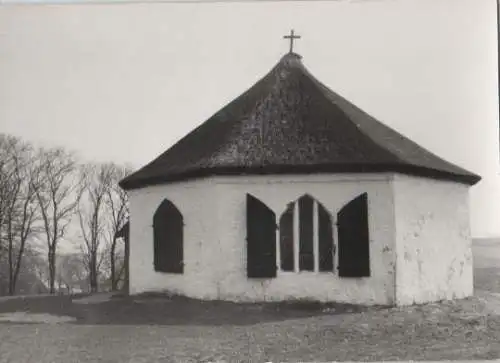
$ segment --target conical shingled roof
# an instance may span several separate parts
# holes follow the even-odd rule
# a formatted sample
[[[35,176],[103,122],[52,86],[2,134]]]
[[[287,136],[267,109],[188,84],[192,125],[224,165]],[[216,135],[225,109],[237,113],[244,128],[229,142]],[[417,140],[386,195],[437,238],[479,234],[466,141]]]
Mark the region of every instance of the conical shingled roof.
[[[214,175],[239,175],[288,174],[393,172],[459,182],[470,185],[475,184],[482,178],[438,157],[377,120],[329,89],[308,72],[302,63],[300,54],[290,53],[284,56],[273,69],[253,86],[179,141],[173,146],[154,160],[120,182],[121,187],[127,190],[164,183]]]

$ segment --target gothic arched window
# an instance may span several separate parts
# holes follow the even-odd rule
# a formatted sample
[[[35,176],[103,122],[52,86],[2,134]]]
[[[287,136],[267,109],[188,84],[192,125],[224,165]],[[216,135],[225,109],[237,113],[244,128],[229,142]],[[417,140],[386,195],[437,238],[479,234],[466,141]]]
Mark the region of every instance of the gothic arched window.
[[[332,221],[331,216],[324,206],[309,195],[306,194],[294,202],[289,203],[286,209],[280,218],[280,240],[279,244],[280,248],[280,267],[282,271],[325,271],[333,272],[334,262],[334,243]]]
[[[154,258],[154,267],[155,271],[160,272],[182,274],[184,266],[183,259],[183,230],[184,224],[182,215],[175,205],[166,198],[156,210],[153,219]]]

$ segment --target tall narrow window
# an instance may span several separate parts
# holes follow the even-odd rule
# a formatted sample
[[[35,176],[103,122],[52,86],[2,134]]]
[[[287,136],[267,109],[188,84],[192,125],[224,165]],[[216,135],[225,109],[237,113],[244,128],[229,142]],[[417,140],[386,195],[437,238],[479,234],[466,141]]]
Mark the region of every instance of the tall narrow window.
[[[339,255],[339,276],[344,277],[366,277],[370,276],[370,255],[369,236],[368,213],[368,203],[367,194],[365,193],[355,198],[343,207],[339,212],[337,217],[338,233]]]
[[[306,194],[296,201],[289,204],[280,219],[280,266],[282,271],[316,271],[333,272],[334,241],[333,234],[332,220],[330,215],[323,205],[310,196]]]
[[[314,265],[313,226],[313,200],[310,196],[306,195],[299,199],[298,204],[299,202],[299,269],[302,271],[314,271]]]
[[[175,205],[166,198],[160,205],[156,211],[153,218],[154,257],[154,267],[155,271],[160,272],[182,274],[184,270],[183,255],[183,230],[184,224],[182,215]]]
[[[333,263],[334,247],[333,230],[332,221],[329,213],[322,205],[318,203],[318,240],[319,262],[319,271],[333,271]]]
[[[286,210],[282,215],[280,219],[280,223],[279,227],[280,231],[280,247],[281,269],[283,271],[294,271],[294,231],[293,227],[294,215],[294,203],[289,203]]]

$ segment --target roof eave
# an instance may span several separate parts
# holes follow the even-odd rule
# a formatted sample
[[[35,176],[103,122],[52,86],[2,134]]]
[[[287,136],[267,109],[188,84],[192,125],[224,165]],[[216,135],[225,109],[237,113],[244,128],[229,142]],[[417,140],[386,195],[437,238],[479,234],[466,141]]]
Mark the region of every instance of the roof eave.
[[[472,173],[466,174],[458,174],[411,165],[356,164],[344,165],[326,165],[277,165],[262,167],[219,167],[189,170],[181,173],[143,178],[139,179],[131,178],[120,181],[119,185],[125,190],[134,190],[156,185],[167,184],[215,176],[261,175],[308,174],[324,174],[329,173],[333,174],[358,173],[385,173],[389,172],[396,173],[439,180],[449,181],[472,186],[476,184],[481,180],[480,176]]]

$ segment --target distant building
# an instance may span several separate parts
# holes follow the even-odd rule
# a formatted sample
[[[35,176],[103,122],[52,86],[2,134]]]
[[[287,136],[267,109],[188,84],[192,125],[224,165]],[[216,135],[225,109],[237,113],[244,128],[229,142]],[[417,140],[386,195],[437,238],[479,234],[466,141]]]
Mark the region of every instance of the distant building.
[[[272,70],[252,87],[153,161],[123,180],[120,185],[130,193],[130,292],[167,291],[202,299],[218,299],[236,301],[269,301],[300,299],[368,304],[387,304],[400,305],[466,297],[473,293],[471,241],[469,219],[469,187],[479,181],[480,177],[441,159],[375,119],[328,88],[308,72],[298,54],[290,52],[284,56]]]

